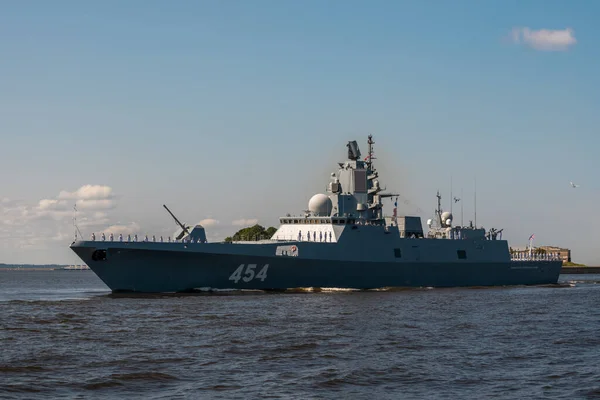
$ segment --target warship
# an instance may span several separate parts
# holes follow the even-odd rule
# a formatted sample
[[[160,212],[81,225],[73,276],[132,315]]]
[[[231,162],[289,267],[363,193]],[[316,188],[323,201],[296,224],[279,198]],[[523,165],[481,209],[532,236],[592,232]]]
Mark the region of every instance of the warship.
[[[337,172],[332,173],[325,193],[314,194],[308,202],[308,208],[298,216],[287,215],[279,219],[280,226],[270,239],[211,243],[207,241],[205,229],[202,225],[189,226],[182,223],[165,207],[179,227],[173,240],[156,239],[106,236],[84,240],[77,237],[70,247],[113,292],[187,292],[197,290],[231,289],[282,290],[297,288],[328,288],[373,289],[400,287],[453,287],[556,284],[563,264],[558,255],[512,257],[506,240],[502,240],[502,231],[494,228],[487,230],[471,223],[467,226],[454,226],[452,212],[441,210],[441,195],[437,192],[437,208],[429,220],[425,234],[420,216],[397,216],[397,194],[387,192],[381,185],[374,163],[373,136],[368,135],[368,155],[363,159],[356,141],[347,142],[348,160],[337,163]],[[383,215],[384,198],[396,199],[393,215]]]

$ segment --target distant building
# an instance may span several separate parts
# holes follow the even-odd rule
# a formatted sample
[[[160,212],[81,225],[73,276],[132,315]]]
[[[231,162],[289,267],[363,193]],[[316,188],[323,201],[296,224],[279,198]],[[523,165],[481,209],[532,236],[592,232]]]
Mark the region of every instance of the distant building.
[[[532,254],[536,255],[545,254],[558,254],[563,262],[571,262],[571,250],[554,246],[541,246],[537,247],[532,247]],[[525,256],[529,254],[529,247],[510,247],[511,254],[516,255],[521,254]]]
[[[559,255],[563,262],[571,262],[571,251],[570,249],[562,248],[554,246],[540,246],[539,248],[544,250],[548,253],[559,253]]]

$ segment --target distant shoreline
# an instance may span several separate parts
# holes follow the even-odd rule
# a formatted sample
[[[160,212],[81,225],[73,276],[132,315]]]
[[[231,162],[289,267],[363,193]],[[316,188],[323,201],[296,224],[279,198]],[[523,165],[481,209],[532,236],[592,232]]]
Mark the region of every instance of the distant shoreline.
[[[563,266],[561,270],[561,274],[600,274],[600,266]]]
[[[69,266],[69,264],[12,264],[0,263],[0,270],[9,269],[58,269],[63,268]]]
[[[63,270],[62,268],[42,267],[0,267],[0,271],[46,271],[59,270]]]
[[[85,268],[73,268],[73,266],[65,265],[56,265],[52,264],[44,265],[18,265],[0,264],[0,271],[41,271],[64,270],[89,270],[89,267],[85,266]]]

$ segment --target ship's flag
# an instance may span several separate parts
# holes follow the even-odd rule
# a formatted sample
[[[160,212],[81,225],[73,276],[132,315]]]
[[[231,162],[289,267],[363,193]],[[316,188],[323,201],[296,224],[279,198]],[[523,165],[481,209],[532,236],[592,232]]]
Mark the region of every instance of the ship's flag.
[[[393,217],[397,217],[397,198],[394,204],[393,215]]]
[[[370,155],[367,155],[364,159],[364,161],[367,161],[370,157]]]
[[[529,239],[530,241],[534,239],[534,234],[533,234],[529,237],[528,241]]]

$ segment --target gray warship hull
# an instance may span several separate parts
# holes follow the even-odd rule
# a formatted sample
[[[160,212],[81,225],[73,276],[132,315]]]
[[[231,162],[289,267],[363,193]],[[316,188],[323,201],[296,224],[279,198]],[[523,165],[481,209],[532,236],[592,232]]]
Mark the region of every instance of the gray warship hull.
[[[398,194],[386,193],[379,182],[379,175],[373,164],[373,140],[370,134],[368,155],[363,161],[356,141],[348,142],[348,160],[338,164],[338,171],[333,173],[327,186],[328,195],[317,193],[310,198],[307,209],[301,215],[281,217],[279,227],[269,240],[253,242],[207,243],[204,228],[198,224],[192,229],[183,224],[164,206],[182,230],[174,236],[174,242],[146,238],[141,242],[120,236],[117,242],[111,232],[107,242],[104,231],[100,241],[78,241],[72,243],[70,248],[114,291],[155,292],[181,292],[204,288],[281,290],[306,287],[368,289],[391,287],[442,287],[556,284],[563,264],[555,255],[548,255],[545,260],[532,259],[531,245],[527,260],[512,260],[507,241],[501,239],[502,230],[492,228],[487,231],[476,223],[468,226],[454,226],[452,212],[442,211],[439,191],[435,218],[427,221],[429,232],[424,235],[420,216],[397,216]],[[392,217],[383,215],[383,199],[396,197]]]
[[[297,246],[303,251],[314,255],[308,258],[259,254],[265,252],[274,254],[278,244],[257,244],[105,243],[83,241],[73,243],[71,247],[113,292],[184,292],[203,289],[240,289],[281,290],[306,287],[372,289],[390,287],[451,287],[556,284],[562,265],[562,261],[510,261],[481,263],[463,260],[452,262],[419,260],[397,261],[338,260],[321,257],[316,253],[326,254],[336,244],[316,243],[291,243],[286,246]],[[99,248],[106,251],[106,260],[94,260],[92,254]],[[322,252],[312,251],[318,248],[326,249]]]

